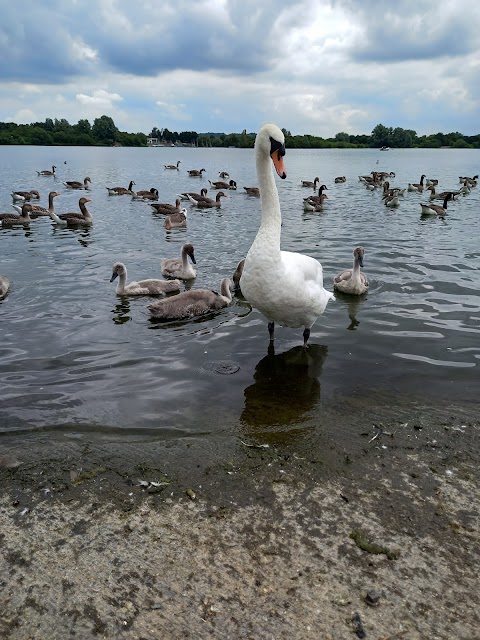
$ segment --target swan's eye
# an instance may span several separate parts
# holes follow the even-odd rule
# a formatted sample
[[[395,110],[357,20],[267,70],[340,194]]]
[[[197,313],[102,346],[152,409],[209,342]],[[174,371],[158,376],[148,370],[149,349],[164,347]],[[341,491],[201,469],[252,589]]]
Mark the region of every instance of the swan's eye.
[[[285,145],[270,137],[271,147],[270,155],[272,156],[275,151],[279,152],[278,153],[278,159],[279,159],[285,155]]]

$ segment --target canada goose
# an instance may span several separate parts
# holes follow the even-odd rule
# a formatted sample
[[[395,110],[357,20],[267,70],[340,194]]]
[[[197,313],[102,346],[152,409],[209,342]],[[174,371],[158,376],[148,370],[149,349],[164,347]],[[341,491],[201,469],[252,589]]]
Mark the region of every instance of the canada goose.
[[[260,196],[260,192],[258,187],[243,187],[246,193],[246,194],[258,197]]]
[[[476,182],[479,176],[478,177],[478,174],[471,178],[469,177],[459,177],[459,182],[464,183],[476,183],[472,185],[475,186],[476,186],[477,182]]]
[[[47,170],[37,171],[37,175],[40,176],[54,176],[55,174],[55,169],[57,168],[56,166],[52,166],[52,170],[51,171]]]
[[[219,173],[219,177],[222,179],[228,179],[230,177],[228,172],[226,171],[220,171]]]
[[[151,200],[157,200],[159,194],[157,189],[156,188],[152,188],[149,190],[141,190],[136,192],[132,197],[133,200],[142,200],[146,201]]]
[[[196,206],[200,208],[212,208],[221,206],[221,197],[229,197],[221,191],[218,191],[215,200],[211,199],[196,200],[190,196],[189,197],[190,202]]]
[[[179,211],[180,211],[180,208],[181,201],[178,197],[174,206],[168,203],[149,203],[156,213],[170,215]]]
[[[132,188],[136,183],[132,180],[131,180],[129,184],[128,188],[120,187],[116,187],[112,188],[106,187],[109,195],[134,195]]]
[[[92,217],[86,207],[86,202],[91,202],[90,198],[83,197],[79,199],[79,203],[80,213],[66,213],[58,215],[53,212],[49,212],[50,217],[58,224],[71,226],[88,225],[92,223],[93,221]]]
[[[324,312],[328,302],[334,295],[323,288],[323,272],[321,264],[314,258],[298,253],[288,252],[280,250],[281,228],[281,212],[277,189],[270,162],[271,159],[280,178],[286,178],[283,157],[285,153],[285,138],[281,130],[275,124],[265,124],[258,132],[255,142],[256,170],[261,196],[261,205],[262,215],[259,230],[246,256],[240,284],[243,295],[247,301],[267,318],[270,340],[273,341],[275,322],[293,328],[304,327],[303,336],[305,349],[308,342],[311,327],[319,316]]]
[[[232,180],[231,180],[227,183],[228,182],[221,181],[211,182],[209,179],[209,182],[213,189],[218,189],[235,190],[237,189],[237,185],[236,181]]]
[[[319,177],[315,177],[314,181],[312,182],[313,181],[302,180],[301,183],[302,187],[314,188],[315,190],[317,184],[320,180]]]
[[[87,189],[89,188],[88,183],[91,183],[91,180],[89,176],[85,177],[83,182],[77,181],[66,181],[62,183],[68,188],[71,189]]]
[[[445,197],[443,202],[443,206],[432,204],[430,201],[428,204],[420,203],[421,209],[421,215],[431,215],[444,216],[447,212],[447,204],[451,197],[451,193],[447,193]]]
[[[180,199],[183,200],[188,200],[190,196],[194,198],[195,200],[206,199],[208,191],[207,188],[202,188],[200,194],[195,192],[184,192],[180,194],[177,194]]]
[[[116,294],[121,295],[165,295],[166,293],[180,291],[181,282],[177,280],[148,279],[126,284],[127,276],[127,270],[125,264],[117,261],[113,266],[110,282],[112,282],[119,276],[119,281],[116,288]]]
[[[48,208],[38,205],[32,205],[32,210],[30,214],[31,218],[35,218],[45,216],[49,216],[51,211],[54,211],[54,205],[53,201],[54,197],[61,195],[59,192],[53,192],[55,191],[49,193],[48,200],[49,204]],[[13,204],[12,206],[20,213],[22,209],[21,206]]]
[[[423,173],[421,177],[419,183],[409,183],[407,189],[407,190],[411,192],[414,191],[422,192],[424,187],[424,180],[426,176]]]
[[[323,204],[324,200],[327,199],[327,195],[322,193],[324,190],[328,190],[328,188],[324,184],[319,187],[318,194],[317,196],[309,196],[306,198],[304,198],[304,201],[308,201],[313,204]]]
[[[188,172],[189,176],[194,177],[202,177],[203,172],[207,171],[204,168],[200,170],[194,170],[196,169],[190,170],[188,170]]]
[[[382,196],[382,197],[384,201],[384,205],[391,208],[395,208],[399,206],[400,202],[398,194],[394,193],[392,194],[386,194]]]
[[[363,266],[364,248],[361,246],[357,246],[353,252],[354,259],[353,262],[353,269],[349,269],[339,273],[334,277],[333,284],[335,289],[347,294],[358,295],[364,294],[368,289],[368,281],[367,276],[359,269]]]
[[[338,184],[338,183],[342,183],[346,182],[346,177],[344,176],[339,176],[335,178],[334,182]]]
[[[15,224],[23,224],[30,223],[31,219],[30,215],[32,210],[32,205],[28,203],[24,203],[22,207],[21,214],[19,215],[12,213],[0,213],[0,220],[3,226]]]
[[[11,193],[12,199],[15,202],[19,201],[22,202],[26,202],[32,200],[40,200],[40,193],[36,190],[31,190],[29,191],[15,191]]]
[[[451,193],[451,199],[454,200],[458,199],[464,193],[459,190],[457,191],[444,191],[436,194],[435,186],[432,185],[426,188],[431,191],[430,197],[430,201],[437,199],[440,200],[444,200],[447,195]]]
[[[164,225],[167,230],[174,228],[185,228],[187,225],[187,208],[183,208],[179,211],[168,215],[165,219]]]
[[[305,212],[320,212],[324,211],[323,204],[323,202],[319,202],[315,203],[308,199],[305,199],[303,203],[303,208]]]
[[[426,187],[431,186],[437,186],[439,181],[437,180],[439,179],[428,179],[428,177],[425,181],[425,185]]]
[[[240,283],[240,279],[242,275],[245,261],[245,259],[241,259],[243,260],[240,260],[233,274],[232,280],[235,292],[241,292]]]
[[[191,318],[201,316],[228,306],[232,302],[232,297],[229,278],[224,278],[221,282],[220,293],[214,290],[202,289],[192,289],[160,301],[151,304],[147,306],[153,318],[168,320],[178,319],[178,320]]]
[[[196,277],[196,270],[188,263],[188,258],[189,256],[193,264],[196,264],[194,253],[194,246],[190,243],[182,244],[181,251],[181,257],[179,258],[162,259],[161,264],[161,269],[163,276],[171,278],[177,278],[183,280],[188,280]]]
[[[164,165],[165,170],[166,169],[175,170],[179,170],[179,165],[181,162],[182,161],[177,161],[176,165],[171,165],[173,164],[168,165]]]
[[[9,279],[5,276],[0,276],[0,300],[4,298],[6,296],[10,286],[10,283]]]

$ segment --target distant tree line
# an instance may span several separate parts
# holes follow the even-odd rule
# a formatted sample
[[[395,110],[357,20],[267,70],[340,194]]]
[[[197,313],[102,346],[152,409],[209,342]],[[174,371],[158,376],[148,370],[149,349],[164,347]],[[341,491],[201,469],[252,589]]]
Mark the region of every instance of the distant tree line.
[[[240,133],[198,133],[194,131],[171,132],[166,128],[154,127],[148,135],[140,132],[132,133],[119,131],[111,117],[104,115],[94,120],[93,125],[86,119],[79,120],[77,124],[72,125],[65,119],[54,119],[48,118],[43,122],[20,125],[13,123],[0,123],[0,145],[24,145],[147,146],[149,138],[153,138],[164,144],[181,144],[204,147],[222,147],[253,148],[256,134],[245,130]],[[469,136],[456,132],[418,136],[414,130],[388,127],[378,123],[370,134],[354,135],[339,131],[333,138],[324,138],[312,135],[292,135],[290,131],[283,129],[287,147],[292,148],[377,148],[381,147],[400,148],[424,147],[431,148],[449,147],[454,148],[480,148],[480,134]]]

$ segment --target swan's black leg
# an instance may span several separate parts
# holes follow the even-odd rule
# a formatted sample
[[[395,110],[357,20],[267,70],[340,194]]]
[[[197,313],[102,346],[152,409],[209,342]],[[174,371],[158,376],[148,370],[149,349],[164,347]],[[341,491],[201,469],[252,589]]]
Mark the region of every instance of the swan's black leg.
[[[273,341],[274,339],[274,323],[273,321],[268,323],[268,329],[270,337],[270,341]]]
[[[304,348],[305,350],[308,346],[307,343],[310,336],[310,328],[305,328],[303,333],[304,343]]]

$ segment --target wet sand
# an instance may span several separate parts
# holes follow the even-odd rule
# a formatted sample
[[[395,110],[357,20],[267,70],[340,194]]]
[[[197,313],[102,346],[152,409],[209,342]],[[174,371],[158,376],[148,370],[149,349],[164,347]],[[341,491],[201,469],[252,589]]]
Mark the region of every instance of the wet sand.
[[[99,436],[67,426],[34,434],[3,435],[0,441],[0,638],[5,639],[197,639],[304,640],[342,640],[350,638],[428,640],[473,640],[480,637],[479,436],[476,407],[428,406],[391,398],[356,398],[347,406],[324,403],[321,413],[289,430],[226,431],[214,437],[187,437],[162,441],[115,434]]]

